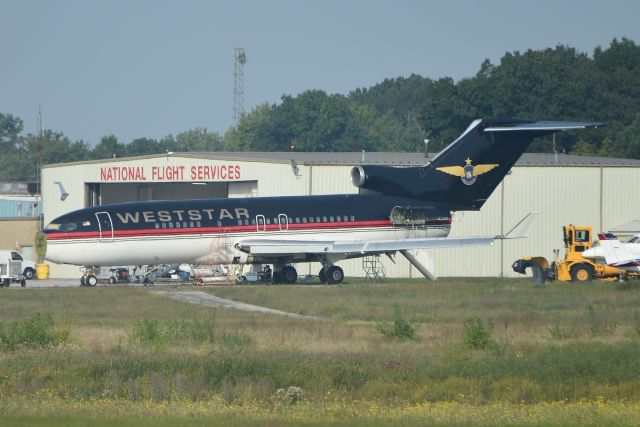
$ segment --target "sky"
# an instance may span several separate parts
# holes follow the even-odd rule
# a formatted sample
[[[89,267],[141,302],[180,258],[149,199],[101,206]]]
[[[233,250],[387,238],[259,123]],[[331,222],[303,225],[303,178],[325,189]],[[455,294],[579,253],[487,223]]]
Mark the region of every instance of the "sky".
[[[296,95],[312,88],[345,95],[357,88],[369,87],[388,78],[417,74],[434,79],[448,76],[457,80],[474,75],[486,58],[497,64],[506,52],[536,50],[564,44],[591,55],[597,46],[607,48],[613,39],[626,37],[640,44],[640,1],[632,0],[481,0],[237,0],[229,1],[101,0],[0,0],[0,113],[21,117],[27,133],[35,133],[38,106],[42,106],[44,128],[62,132],[73,141],[82,140],[93,146],[110,133],[126,144],[139,137],[159,138],[200,127],[223,134],[233,125],[234,48],[244,48],[248,59],[244,67],[244,108],[248,112],[262,103],[277,104],[283,95]]]

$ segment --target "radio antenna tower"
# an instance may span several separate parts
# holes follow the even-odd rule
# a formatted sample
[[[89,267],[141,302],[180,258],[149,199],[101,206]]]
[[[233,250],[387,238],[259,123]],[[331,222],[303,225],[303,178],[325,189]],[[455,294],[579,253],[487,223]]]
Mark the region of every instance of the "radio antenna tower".
[[[234,114],[234,128],[237,132],[238,122],[245,113],[244,108],[244,65],[247,60],[246,54],[244,48],[234,48],[234,106],[233,110]]]

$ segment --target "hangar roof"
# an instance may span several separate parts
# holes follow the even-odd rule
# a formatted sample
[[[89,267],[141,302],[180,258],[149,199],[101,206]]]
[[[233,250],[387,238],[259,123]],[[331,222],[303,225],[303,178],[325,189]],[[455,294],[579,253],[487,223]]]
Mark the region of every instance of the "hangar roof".
[[[170,156],[177,157],[215,159],[272,163],[287,163],[293,160],[300,165],[335,165],[344,166],[362,164],[395,165],[400,166],[414,166],[426,164],[424,153],[360,152],[176,152],[174,153],[150,155],[146,156],[106,159],[59,164],[44,165],[45,168],[71,165],[76,164],[120,162],[124,160],[132,160]],[[603,166],[614,167],[640,167],[640,160],[630,159],[554,154],[525,153],[517,162],[515,166],[566,166],[599,167]],[[430,158],[434,157],[437,153],[431,153]]]
[[[300,164],[313,165],[341,165],[364,164],[399,165],[422,165],[426,163],[424,153],[360,152],[232,152],[207,152],[205,153],[175,153],[175,155],[194,157],[272,162],[288,162],[292,159]],[[640,160],[589,156],[580,156],[561,154],[556,155],[552,154],[526,153],[515,164],[520,166],[640,166]],[[429,157],[433,157],[438,153],[432,153]]]

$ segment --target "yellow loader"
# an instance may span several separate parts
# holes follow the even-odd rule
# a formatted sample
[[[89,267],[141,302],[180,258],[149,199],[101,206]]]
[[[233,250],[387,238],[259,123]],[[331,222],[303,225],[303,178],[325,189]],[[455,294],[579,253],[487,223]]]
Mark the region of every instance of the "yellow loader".
[[[516,273],[525,274],[526,268],[531,268],[534,284],[541,285],[547,281],[580,282],[588,282],[594,279],[598,279],[606,281],[614,281],[626,276],[626,271],[603,264],[597,263],[592,260],[582,257],[581,253],[592,247],[592,228],[588,226],[580,226],[568,225],[563,227],[565,254],[564,259],[559,260],[559,250],[554,250],[555,260],[551,263],[545,258],[541,256],[527,256],[514,262],[512,268]]]

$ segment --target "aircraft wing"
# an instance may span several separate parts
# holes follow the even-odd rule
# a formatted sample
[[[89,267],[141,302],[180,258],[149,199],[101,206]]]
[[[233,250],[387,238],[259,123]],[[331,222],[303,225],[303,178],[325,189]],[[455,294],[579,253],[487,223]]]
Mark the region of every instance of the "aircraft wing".
[[[617,240],[601,239],[600,242],[600,248],[607,264],[616,267],[626,267],[637,266],[639,261],[635,255],[631,253],[626,249],[625,244]]]
[[[388,253],[405,250],[440,248],[462,247],[491,245],[497,239],[513,239],[527,237],[530,228],[538,213],[530,213],[522,220],[506,235],[445,238],[412,238],[389,240],[331,241],[295,240],[243,239],[235,244],[236,248],[252,255],[279,256],[302,254],[347,254]]]

